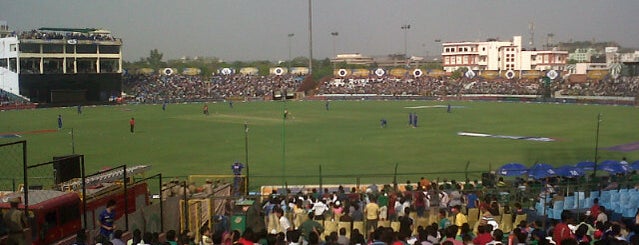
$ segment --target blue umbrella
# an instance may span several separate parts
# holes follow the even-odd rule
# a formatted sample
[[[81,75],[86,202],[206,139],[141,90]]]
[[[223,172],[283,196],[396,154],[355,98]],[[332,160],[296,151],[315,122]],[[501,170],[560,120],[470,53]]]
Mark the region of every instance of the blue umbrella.
[[[528,170],[527,167],[522,164],[518,163],[507,163],[499,168],[496,172],[500,175],[507,176],[517,176],[521,175],[526,174]]]
[[[594,162],[590,161],[583,161],[576,164],[576,167],[586,171],[590,171],[594,170],[596,164]]]
[[[630,169],[635,170],[639,170],[639,160],[637,161],[636,161],[630,164]]]
[[[555,169],[555,171],[558,176],[565,177],[577,177],[585,175],[585,171],[583,169],[576,167],[568,165],[566,165]]]
[[[622,165],[619,161],[611,160],[606,160],[599,164],[598,169],[606,171],[612,174],[624,173],[628,172],[629,168],[625,165]]]
[[[555,175],[556,175],[555,170],[554,172],[553,166],[550,165],[545,163],[537,163],[531,167],[528,173],[530,178],[531,177],[535,179],[540,179]]]

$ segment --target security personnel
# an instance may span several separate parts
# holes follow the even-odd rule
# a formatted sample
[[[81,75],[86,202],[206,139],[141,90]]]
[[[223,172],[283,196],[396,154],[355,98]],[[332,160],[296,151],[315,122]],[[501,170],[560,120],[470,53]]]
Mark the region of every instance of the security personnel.
[[[2,216],[6,224],[8,233],[8,238],[6,241],[6,245],[21,245],[25,244],[24,229],[28,227],[27,219],[23,211],[17,209],[20,202],[20,199],[17,197],[13,197],[8,200],[11,206],[11,208]]]

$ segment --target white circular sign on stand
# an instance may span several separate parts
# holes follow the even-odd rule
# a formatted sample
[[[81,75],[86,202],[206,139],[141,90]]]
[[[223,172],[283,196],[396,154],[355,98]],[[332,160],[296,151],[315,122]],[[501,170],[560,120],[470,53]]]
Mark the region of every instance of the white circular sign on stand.
[[[345,69],[341,69],[338,71],[338,75],[342,77],[346,76],[347,75],[347,71]]]
[[[223,68],[221,71],[222,74],[225,75],[230,75],[232,72],[233,71],[229,68]]]
[[[171,75],[173,74],[173,70],[170,68],[165,68],[163,71],[164,74],[167,75]]]
[[[379,77],[383,76],[385,73],[385,72],[382,68],[378,68],[375,70],[375,74]]]
[[[511,70],[508,70],[505,74],[505,75],[507,79],[511,79],[514,78],[515,74],[515,72]]]
[[[277,67],[274,71],[275,75],[279,75],[278,76],[283,74],[283,69],[279,67]]]
[[[424,74],[423,73],[421,69],[415,69],[413,72],[413,76],[416,77],[420,77]]]
[[[547,72],[546,76],[549,78],[554,80],[554,79],[558,77],[558,75],[559,75],[557,71],[553,70],[551,70]]]

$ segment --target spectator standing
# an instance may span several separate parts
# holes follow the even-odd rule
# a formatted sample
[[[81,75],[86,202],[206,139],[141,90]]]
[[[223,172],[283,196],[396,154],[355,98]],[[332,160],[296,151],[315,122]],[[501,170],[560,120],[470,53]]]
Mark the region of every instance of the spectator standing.
[[[233,193],[236,195],[239,195],[240,185],[242,181],[242,175],[241,177],[242,171],[243,167],[244,168],[243,164],[236,160],[232,165],[231,168],[234,175]]]
[[[414,193],[413,198],[414,198],[413,202],[413,206],[415,207],[418,217],[424,217],[425,213],[426,205],[426,194],[423,192],[426,190],[423,190],[421,185],[419,185]]]
[[[590,214],[589,214],[593,219],[597,219],[598,216],[600,211],[599,199],[598,198],[594,198],[593,200],[593,204],[590,209],[589,208]]]
[[[553,241],[555,241],[556,245],[561,245],[562,241],[569,238],[573,238],[573,234],[571,229],[567,226],[572,222],[572,212],[568,210],[564,210],[561,214],[561,222],[557,224],[554,228],[552,235]]]
[[[364,216],[363,212],[362,212],[359,204],[355,203],[352,204],[353,210],[353,211],[351,214],[351,215],[353,222],[358,221],[364,221]],[[639,214],[639,211],[638,212]]]
[[[379,214],[379,219],[383,221],[388,219],[388,214],[389,198],[385,190],[382,190],[380,195],[377,200],[378,206],[380,207]]]
[[[438,217],[439,219],[439,223],[438,221],[439,229],[441,230],[446,229],[449,225],[450,227],[451,223],[449,219],[447,217],[447,213],[445,209],[441,209],[440,208]]]
[[[600,223],[598,222],[604,223],[608,222],[608,215],[607,217],[606,211],[604,206],[599,206],[599,214],[598,214],[596,219],[596,223]]]
[[[376,198],[372,198],[370,202],[365,207],[364,212],[366,219],[366,231],[368,232],[376,229],[377,227],[379,211],[379,206],[376,202],[377,200]]]
[[[458,227],[462,227],[463,224],[468,222],[466,215],[465,216],[462,212],[461,214],[461,205],[455,205],[451,210],[451,211],[453,214],[454,220],[454,224]]]
[[[319,234],[323,233],[324,230],[322,225],[316,221],[314,219],[314,214],[315,213],[311,212],[308,215],[308,219],[301,224],[299,228],[300,231],[303,239],[308,242],[311,233],[315,232]]]
[[[405,208],[404,213],[404,215],[399,217],[398,220],[400,224],[399,233],[404,235],[404,236],[408,237],[412,234],[414,222],[412,218],[410,218],[410,208]]]
[[[24,231],[28,226],[27,220],[26,216],[23,211],[17,209],[21,200],[17,197],[13,197],[9,199],[10,207],[8,211],[3,214],[3,219],[5,223],[8,234],[6,244],[11,245],[23,245],[25,239],[24,235]]]
[[[99,216],[98,222],[100,226],[99,233],[99,238],[98,242],[102,242],[109,241],[113,239],[113,234],[116,227],[114,224],[116,215],[115,211],[116,203],[115,199],[110,199],[106,205],[106,209],[101,212]]]

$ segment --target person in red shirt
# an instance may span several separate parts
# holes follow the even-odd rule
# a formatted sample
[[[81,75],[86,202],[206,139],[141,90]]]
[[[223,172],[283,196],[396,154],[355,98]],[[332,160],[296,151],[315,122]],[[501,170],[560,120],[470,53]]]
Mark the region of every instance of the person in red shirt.
[[[130,132],[133,133],[134,133],[135,121],[136,120],[132,117],[129,122],[130,126]]]
[[[240,245],[252,245],[255,243],[252,241],[254,234],[254,233],[252,229],[250,228],[246,228],[242,236],[239,238],[238,243]],[[298,237],[299,239],[299,236]]]
[[[590,217],[594,217],[592,218],[597,219],[598,216],[600,211],[600,205],[598,204],[599,200],[600,199],[596,198],[593,201],[593,206],[589,209],[590,213]]]
[[[492,227],[488,227],[484,225],[480,225],[478,228],[478,235],[473,240],[473,244],[478,245],[484,245],[492,241],[492,237],[490,233],[491,230],[492,232]]]
[[[556,225],[553,231],[552,235],[553,241],[555,241],[556,245],[561,245],[561,242],[566,239],[574,239],[574,236],[571,229],[567,226],[573,221],[572,214],[572,212],[568,210],[564,210],[561,214],[561,222]]]

